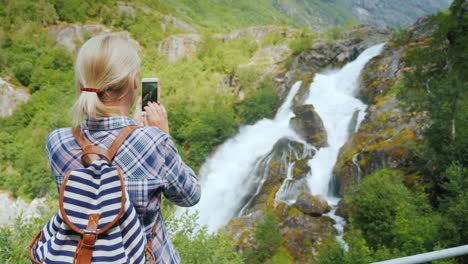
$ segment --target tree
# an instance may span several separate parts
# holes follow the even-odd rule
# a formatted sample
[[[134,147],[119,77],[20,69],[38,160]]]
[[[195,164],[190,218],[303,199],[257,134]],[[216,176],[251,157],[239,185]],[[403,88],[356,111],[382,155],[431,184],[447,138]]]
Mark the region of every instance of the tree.
[[[394,249],[400,249],[401,254],[415,254],[424,252],[433,249],[436,243],[439,239],[439,229],[440,217],[433,213],[427,202],[427,196],[421,191],[415,190],[411,192],[406,188],[401,179],[402,172],[393,170],[383,169],[371,175],[366,176],[362,183],[354,187],[346,194],[345,199],[350,205],[351,212],[350,221],[351,229],[362,230],[362,236],[366,242],[373,250],[377,250],[385,248]]]

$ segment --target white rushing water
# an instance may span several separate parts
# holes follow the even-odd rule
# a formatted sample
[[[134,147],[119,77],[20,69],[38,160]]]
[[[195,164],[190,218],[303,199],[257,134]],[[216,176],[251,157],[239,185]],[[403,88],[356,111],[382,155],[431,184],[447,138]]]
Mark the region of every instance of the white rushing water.
[[[252,179],[252,171],[259,160],[272,150],[275,143],[283,137],[288,137],[300,142],[304,142],[289,126],[289,119],[295,115],[291,110],[292,100],[301,85],[299,81],[293,86],[286,99],[273,120],[265,119],[259,121],[253,125],[242,127],[237,135],[225,142],[207,161],[202,167],[200,172],[202,179],[202,198],[196,206],[189,210],[199,210],[199,224],[208,226],[209,230],[213,231],[223,226],[243,208],[249,191],[258,191],[263,179]],[[327,133],[328,141],[328,146],[319,149],[309,163],[311,171],[307,177],[307,184],[313,195],[323,195],[334,208],[328,215],[336,221],[336,225],[339,235],[338,239],[342,241],[342,234],[345,221],[334,214],[339,198],[335,197],[329,188],[333,170],[340,149],[349,137],[356,129],[364,117],[367,106],[355,98],[358,86],[358,81],[361,70],[370,59],[380,53],[384,44],[380,44],[367,49],[355,60],[349,63],[341,69],[316,74],[310,88],[310,93],[304,104],[312,104],[322,120]],[[357,111],[358,116],[354,127],[350,128],[351,122]]]

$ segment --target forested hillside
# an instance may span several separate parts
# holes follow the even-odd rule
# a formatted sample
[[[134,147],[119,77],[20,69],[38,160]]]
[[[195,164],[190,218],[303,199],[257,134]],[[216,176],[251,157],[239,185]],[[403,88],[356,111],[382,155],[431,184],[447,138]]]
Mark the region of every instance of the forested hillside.
[[[311,1],[306,9],[301,1],[277,1],[143,0],[124,2],[108,0],[91,1],[59,0],[0,0],[0,78],[30,94],[29,100],[13,109],[11,116],[0,118],[0,189],[29,201],[37,197],[47,196],[52,210],[31,222],[18,218],[13,226],[0,227],[0,263],[27,263],[25,247],[53,210],[57,194],[45,155],[44,144],[48,133],[56,128],[72,126],[70,108],[76,97],[73,69],[75,55],[81,44],[94,35],[109,31],[120,32],[134,40],[142,60],[141,77],[157,76],[161,79],[162,99],[168,111],[171,134],[184,160],[198,172],[202,164],[218,146],[237,133],[239,128],[273,116],[295,81],[302,80],[305,87],[312,82],[317,71],[342,66],[356,57],[365,48],[386,38],[391,32],[353,25],[358,17],[338,1]],[[286,244],[291,237],[283,236],[284,218],[293,219],[304,214],[295,208],[279,209],[272,205],[273,195],[265,194],[267,206],[260,208],[265,212],[240,239],[228,239],[223,232],[211,234],[205,228],[197,229],[196,215],[173,216],[174,207],[165,202],[164,211],[174,243],[185,263],[366,263],[460,245],[468,244],[468,168],[466,151],[468,147],[467,52],[468,1],[455,0],[449,9],[420,21],[410,29],[393,31],[382,54],[373,59],[363,71],[360,97],[369,107],[369,113],[356,134],[343,147],[334,171],[338,184],[337,191],[344,197],[338,210],[348,223],[345,239],[350,247],[346,253],[332,235],[314,244],[320,246],[297,257]],[[461,257],[436,263],[465,263],[468,259]],[[304,241],[296,247],[304,249],[317,241]]]

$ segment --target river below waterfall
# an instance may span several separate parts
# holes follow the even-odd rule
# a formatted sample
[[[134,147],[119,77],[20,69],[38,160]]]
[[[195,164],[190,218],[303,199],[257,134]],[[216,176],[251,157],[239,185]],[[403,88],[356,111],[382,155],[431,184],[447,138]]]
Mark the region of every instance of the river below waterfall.
[[[290,118],[295,116],[291,108],[293,99],[301,85],[300,81],[294,84],[283,104],[279,109],[274,119],[263,119],[252,125],[241,127],[237,135],[225,142],[205,163],[200,170],[202,189],[202,197],[199,203],[189,211],[199,210],[199,224],[207,225],[209,230],[214,231],[224,226],[232,218],[238,215],[248,202],[249,192],[258,191],[268,175],[253,177],[256,164],[270,152],[277,141],[286,137],[302,143],[310,149],[318,150],[308,164],[310,169],[305,182],[312,195],[322,195],[332,207],[332,211],[326,215],[335,220],[335,227],[339,233],[338,240],[342,241],[342,237],[345,221],[334,214],[339,198],[335,196],[335,192],[331,183],[333,176],[333,171],[340,149],[351,135],[356,131],[364,117],[367,106],[355,97],[359,84],[359,77],[361,71],[369,60],[380,53],[383,48],[384,44],[378,44],[362,52],[357,59],[347,64],[341,69],[324,71],[315,75],[308,97],[303,104],[312,104],[322,120],[327,134],[328,146],[317,149],[313,146],[307,144],[289,125]],[[285,196],[278,192],[276,197]]]

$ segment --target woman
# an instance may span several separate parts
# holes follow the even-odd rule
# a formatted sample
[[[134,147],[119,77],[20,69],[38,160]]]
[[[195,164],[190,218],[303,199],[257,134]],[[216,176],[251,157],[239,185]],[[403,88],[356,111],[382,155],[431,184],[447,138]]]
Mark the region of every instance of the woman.
[[[148,240],[154,223],[157,223],[157,229],[151,247],[156,259],[156,263],[180,263],[179,256],[168,237],[160,210],[161,204],[161,192],[169,200],[180,206],[193,206],[200,200],[200,185],[192,169],[183,162],[173,142],[170,137],[166,111],[162,104],[151,102],[145,109],[146,115],[141,112],[141,97],[138,101],[133,119],[129,118],[129,112],[135,101],[137,96],[140,61],[136,51],[126,39],[116,35],[108,34],[91,38],[81,48],[76,59],[75,72],[79,96],[73,107],[75,122],[85,117],[79,126],[83,134],[91,142],[107,149],[119,133],[123,127],[130,125],[141,125],[124,142],[115,156],[113,164],[121,168],[127,183],[126,187],[131,201],[135,207],[140,221],[144,227]],[[80,159],[82,151],[72,134],[71,128],[60,128],[50,133],[47,139],[46,148],[50,166],[59,190],[66,171],[83,166]]]

